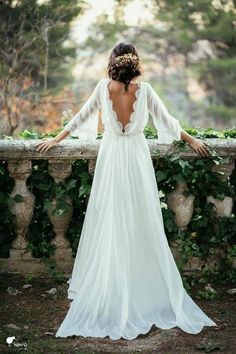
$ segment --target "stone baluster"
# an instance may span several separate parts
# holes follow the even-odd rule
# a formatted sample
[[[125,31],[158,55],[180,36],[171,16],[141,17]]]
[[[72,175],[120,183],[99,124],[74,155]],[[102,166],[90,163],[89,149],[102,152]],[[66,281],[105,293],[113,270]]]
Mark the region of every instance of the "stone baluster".
[[[55,236],[52,242],[56,247],[55,253],[55,257],[56,261],[62,260],[65,261],[65,260],[70,262],[72,258],[72,251],[68,239],[64,236],[72,216],[73,210],[72,202],[70,197],[66,196],[64,201],[68,204],[69,210],[62,215],[54,214],[53,215],[53,211],[56,206],[56,197],[52,200],[47,212],[55,233]],[[49,173],[53,178],[56,183],[63,182],[71,173],[72,167],[70,162],[61,160],[49,160]]]
[[[185,183],[181,183],[177,184],[175,189],[171,192],[167,194],[167,202],[169,209],[175,213],[175,222],[177,226],[181,229],[186,229],[188,224],[190,221],[193,213],[194,207],[194,201],[195,197],[194,196],[190,194],[189,196],[184,196],[183,192],[189,190],[186,183],[184,182]]]
[[[88,164],[88,171],[90,175],[93,175],[94,173],[96,163],[96,159],[89,159]]]
[[[10,194],[12,198],[19,194],[23,200],[19,202],[14,202],[10,207],[11,212],[15,215],[15,224],[16,238],[13,240],[10,251],[10,258],[15,261],[24,260],[32,260],[33,258],[31,254],[27,249],[27,245],[28,243],[26,237],[27,233],[27,229],[32,219],[35,202],[35,197],[28,189],[26,185],[26,179],[30,176],[32,168],[32,164],[30,160],[10,160],[8,163],[8,170],[10,174],[15,180],[15,184],[14,188]]]
[[[214,204],[214,208],[216,216],[219,217],[230,217],[232,213],[233,205],[233,198],[228,196],[225,196],[223,200],[218,199],[213,197],[214,196],[207,196],[206,201],[207,199],[207,203],[211,203]],[[215,171],[223,172],[223,174],[219,177],[223,180],[227,180],[227,178],[229,178],[233,171],[235,167],[235,160],[233,159],[229,159],[229,162],[219,165],[217,165],[213,166],[212,170]]]

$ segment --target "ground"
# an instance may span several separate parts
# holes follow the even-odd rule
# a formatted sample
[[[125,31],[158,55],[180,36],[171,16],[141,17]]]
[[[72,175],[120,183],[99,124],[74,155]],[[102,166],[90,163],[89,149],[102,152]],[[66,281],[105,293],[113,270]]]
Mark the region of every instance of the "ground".
[[[223,287],[222,290],[223,296],[219,299],[215,299],[210,301],[194,299],[197,303],[218,325],[217,327],[205,327],[198,335],[188,334],[177,328],[169,330],[161,330],[153,326],[150,332],[144,335],[139,335],[135,340],[128,340],[122,339],[114,341],[107,337],[102,339],[78,337],[58,338],[54,336],[68,309],[70,302],[67,298],[67,286],[66,281],[60,284],[51,276],[40,276],[30,279],[18,274],[7,274],[1,273],[0,278],[1,290],[0,313],[1,322],[0,335],[0,354],[9,353],[53,354],[120,353],[133,353],[152,354],[156,353],[171,354],[178,353],[195,354],[208,352],[234,354],[235,350],[236,320],[235,295],[228,295]],[[6,342],[6,337],[16,336],[13,342],[9,347]],[[46,293],[52,288],[57,289],[55,294]],[[21,292],[14,295],[14,290],[8,288],[16,289]],[[32,284],[23,288],[23,284]]]

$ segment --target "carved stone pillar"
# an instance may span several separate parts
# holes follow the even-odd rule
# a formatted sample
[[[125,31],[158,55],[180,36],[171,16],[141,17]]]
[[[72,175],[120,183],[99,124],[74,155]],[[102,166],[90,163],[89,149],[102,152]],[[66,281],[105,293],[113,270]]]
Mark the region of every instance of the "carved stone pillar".
[[[214,204],[214,210],[217,217],[230,217],[232,213],[233,205],[233,198],[228,196],[227,196],[222,200],[215,198],[212,196],[207,196],[206,201],[207,199],[207,203],[211,203]],[[235,167],[235,160],[233,159],[229,159],[229,162],[221,165],[217,165],[213,166],[212,170],[215,171],[219,171],[223,173],[220,178],[223,180],[227,180],[227,179],[232,173]]]
[[[10,174],[15,180],[15,184],[14,188],[10,194],[10,197],[14,197],[19,194],[22,198],[22,202],[14,202],[10,207],[11,212],[16,216],[15,220],[15,224],[16,238],[13,240],[10,251],[10,258],[13,258],[15,260],[29,260],[33,259],[33,258],[30,252],[26,250],[27,245],[28,243],[26,237],[28,227],[32,219],[35,201],[35,196],[27,189],[26,182],[27,178],[30,176],[32,168],[32,164],[30,160],[10,160],[8,163],[8,170]]]
[[[72,251],[68,239],[64,236],[72,216],[73,211],[72,202],[69,196],[65,196],[65,201],[68,205],[69,211],[61,215],[53,214],[53,211],[56,205],[56,199],[52,200],[47,212],[50,220],[54,228],[55,236],[51,243],[56,246],[55,255],[55,260],[70,260],[72,257]],[[62,161],[56,160],[49,160],[49,173],[54,179],[55,183],[63,182],[71,173],[72,167],[71,162],[60,160]]]
[[[185,196],[184,196],[183,192],[188,190],[187,184],[185,182],[183,183],[177,184],[176,188],[171,192],[167,194],[167,202],[169,209],[175,213],[175,222],[177,226],[181,229],[186,229],[188,224],[190,221],[193,213],[194,207],[194,201],[195,197],[193,195]]]
[[[90,175],[93,175],[94,173],[95,168],[96,164],[96,159],[89,159],[88,164],[88,171]]]

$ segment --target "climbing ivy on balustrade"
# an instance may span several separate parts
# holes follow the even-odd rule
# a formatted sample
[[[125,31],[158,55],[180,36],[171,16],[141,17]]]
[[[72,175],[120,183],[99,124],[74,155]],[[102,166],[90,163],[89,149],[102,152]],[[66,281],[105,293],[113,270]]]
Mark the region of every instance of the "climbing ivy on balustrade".
[[[161,199],[164,221],[167,237],[170,242],[178,239],[178,245],[181,256],[181,261],[178,265],[180,270],[190,257],[195,256],[205,259],[219,248],[224,251],[225,257],[221,268],[215,266],[212,270],[205,267],[202,270],[200,279],[193,274],[183,277],[186,289],[190,289],[196,282],[206,284],[210,282],[216,283],[218,282],[232,284],[236,281],[236,274],[232,264],[236,256],[236,248],[234,239],[236,226],[235,205],[231,218],[217,218],[214,213],[213,205],[206,202],[206,197],[210,195],[221,200],[226,196],[234,197],[235,193],[236,170],[226,181],[222,180],[219,172],[212,172],[212,166],[227,162],[227,158],[219,157],[210,146],[211,156],[207,158],[183,159],[175,151],[186,149],[187,145],[184,141],[175,141],[166,156],[160,156],[157,148],[153,162],[159,190],[162,194]],[[66,235],[70,241],[74,256],[76,254],[93,177],[88,172],[88,160],[73,160],[72,165],[72,173],[64,182],[56,183],[48,173],[48,162],[43,160],[32,160],[32,174],[27,180],[27,185],[29,189],[36,197],[33,217],[27,234],[28,246],[34,257],[47,258],[54,254],[54,246],[49,242],[54,236],[54,232],[47,214],[47,210],[51,200],[55,197],[57,201],[56,214],[63,214],[69,209],[65,201],[65,195],[69,196],[73,203],[73,214]],[[21,195],[16,195],[13,201],[9,196],[15,181],[7,174],[7,161],[0,161],[0,213],[1,217],[0,230],[0,257],[8,257],[11,243],[15,236],[13,224],[14,218],[10,211],[11,202],[21,202]],[[195,196],[193,216],[186,230],[179,230],[174,221],[174,213],[166,207],[166,195],[174,189],[177,183],[186,182],[190,193]],[[236,130],[215,131],[211,128],[200,131],[194,128],[189,128],[185,131],[198,138],[223,138],[228,139],[236,137]],[[38,134],[25,130],[20,133],[20,139],[34,139],[53,136],[58,133],[44,134]],[[145,128],[145,136],[150,139],[156,137],[155,129]],[[201,292],[201,297],[214,296],[206,292]],[[12,139],[5,135],[4,139]],[[99,133],[98,139],[102,137]]]
[[[174,153],[174,149],[183,150],[187,147],[184,141],[179,141],[174,144],[175,148],[164,156],[160,156],[157,150],[156,157],[153,162],[159,189],[165,194],[159,198],[164,206],[167,202],[166,195],[174,189],[177,183],[186,183],[188,190],[183,193],[187,196],[190,194],[194,196],[194,209],[192,217],[186,230],[180,230],[176,225],[174,221],[174,213],[166,207],[162,209],[163,215],[165,222],[166,233],[169,241],[178,240],[178,245],[181,256],[181,261],[178,265],[180,269],[193,256],[206,260],[208,256],[216,254],[220,250],[226,255],[222,259],[222,267],[216,266],[210,269],[206,266],[202,268],[200,282],[206,284],[210,282],[217,283],[234,284],[236,280],[236,272],[232,265],[236,256],[235,236],[236,224],[236,209],[235,204],[231,217],[217,217],[214,212],[213,204],[206,201],[207,196],[212,196],[217,199],[222,200],[227,196],[234,198],[235,194],[236,170],[227,180],[222,180],[220,171],[212,171],[213,166],[229,162],[229,157],[223,158],[217,155],[212,148],[208,145],[211,155],[208,159],[203,158],[199,158],[188,160],[182,159],[179,155]],[[199,281],[199,274],[194,278],[193,272],[190,277],[184,277],[186,289],[187,288]],[[216,293],[200,291],[200,296],[209,299],[218,294]]]

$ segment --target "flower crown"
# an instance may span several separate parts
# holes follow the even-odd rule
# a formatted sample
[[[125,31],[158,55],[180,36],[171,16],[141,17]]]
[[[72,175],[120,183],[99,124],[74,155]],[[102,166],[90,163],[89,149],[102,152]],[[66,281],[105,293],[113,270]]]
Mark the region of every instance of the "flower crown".
[[[116,57],[114,59],[115,66],[120,67],[128,65],[126,64],[133,66],[134,68],[138,68],[139,64],[139,59],[136,55],[131,53],[127,53]]]

